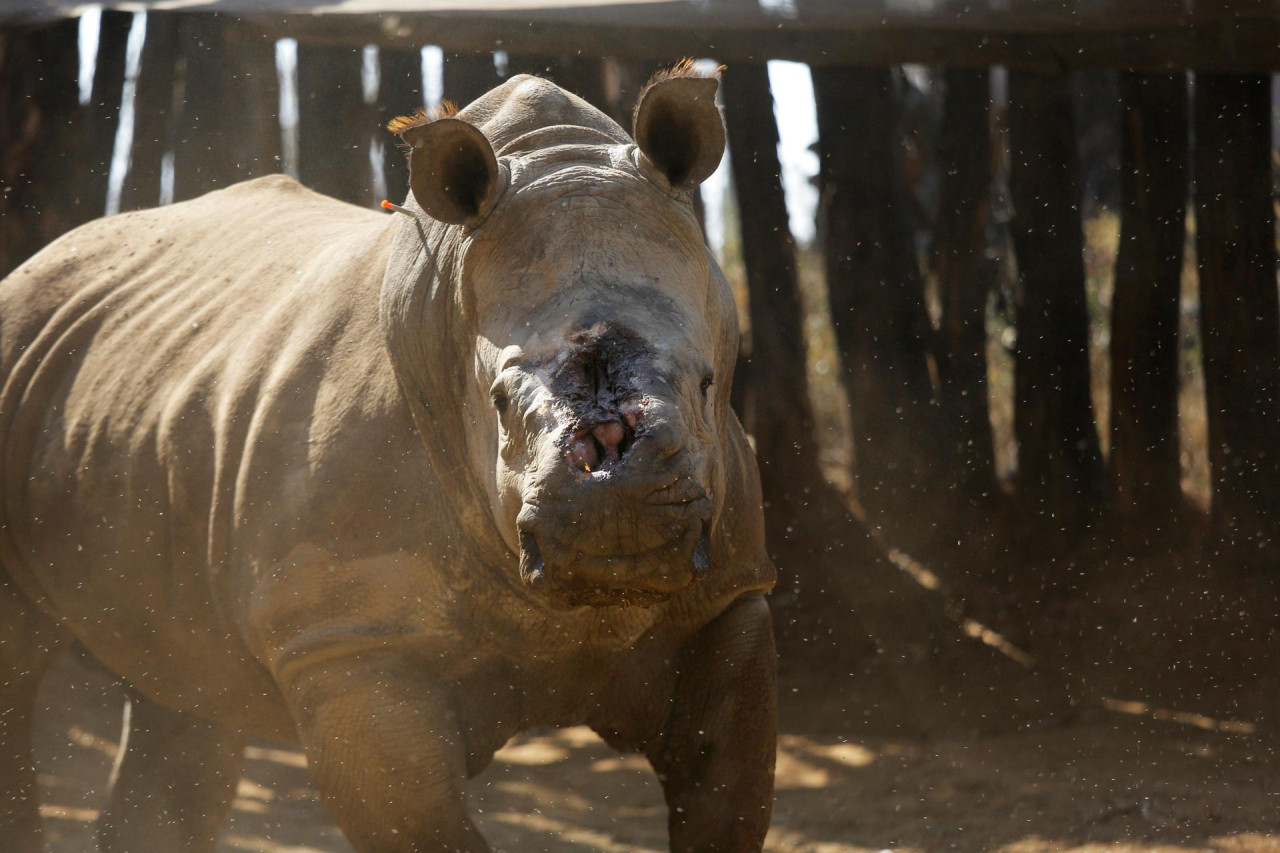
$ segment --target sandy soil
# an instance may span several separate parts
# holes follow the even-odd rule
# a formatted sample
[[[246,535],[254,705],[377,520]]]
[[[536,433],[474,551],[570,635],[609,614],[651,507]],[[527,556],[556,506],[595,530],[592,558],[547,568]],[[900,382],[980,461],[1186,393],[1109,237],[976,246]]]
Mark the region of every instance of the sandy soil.
[[[1226,723],[1188,711],[1176,713],[1135,703],[1113,702],[1066,725],[978,739],[921,740],[890,734],[852,734],[849,714],[857,714],[858,697],[841,697],[830,682],[815,689],[784,682],[776,809],[767,849],[808,853],[860,853],[864,851],[1223,851],[1280,851],[1280,769],[1272,740],[1241,719]],[[493,766],[473,784],[473,810],[495,849],[510,851],[663,851],[665,811],[659,786],[642,758],[618,756],[584,728],[523,735],[500,752]],[[48,852],[77,853],[93,850],[91,823],[100,807],[118,736],[121,696],[102,676],[68,656],[51,674],[42,693],[43,718],[38,740]],[[304,759],[297,750],[256,742],[247,751],[246,773],[218,852],[305,853],[351,851],[308,785]]]

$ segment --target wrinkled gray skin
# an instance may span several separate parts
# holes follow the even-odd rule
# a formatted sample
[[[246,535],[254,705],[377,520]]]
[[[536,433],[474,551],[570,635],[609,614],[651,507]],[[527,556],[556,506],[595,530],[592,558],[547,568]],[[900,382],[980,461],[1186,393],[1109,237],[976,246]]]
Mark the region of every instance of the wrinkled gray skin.
[[[130,689],[130,720],[98,838],[104,851],[208,851],[232,799],[248,734],[300,743],[327,807],[358,851],[486,850],[464,807],[465,784],[510,736],[530,726],[588,724],[618,749],[645,753],[665,786],[673,850],[758,850],[770,820],[774,745],[774,650],[765,593],[771,586],[754,461],[727,400],[738,336],[726,282],[705,249],[687,197],[723,145],[712,81],[656,83],[651,121],[637,120],[640,148],[612,121],[544,80],[520,76],[451,118],[404,131],[413,152],[412,216],[366,212],[311,193],[285,177],[262,178],[180,205],[100,220],[61,238],[0,284],[0,660],[0,837],[11,852],[41,847],[29,732],[35,688],[53,652],[74,639]]]

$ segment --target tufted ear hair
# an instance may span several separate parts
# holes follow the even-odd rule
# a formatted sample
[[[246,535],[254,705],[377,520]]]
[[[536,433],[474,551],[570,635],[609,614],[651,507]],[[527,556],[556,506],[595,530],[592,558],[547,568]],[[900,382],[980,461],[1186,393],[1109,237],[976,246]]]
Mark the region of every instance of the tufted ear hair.
[[[449,224],[478,225],[494,207],[501,192],[501,179],[496,156],[490,143],[481,130],[468,122],[450,115],[434,119],[420,113],[412,117],[397,119],[388,124],[388,129],[399,134],[409,149],[410,189],[419,206],[432,218]]]
[[[725,147],[725,132],[722,117],[714,101],[719,84],[718,75],[705,76],[695,70],[692,61],[685,59],[671,69],[655,75],[641,93],[633,117],[633,136],[640,151],[649,164],[677,189],[690,190],[708,178],[719,166]]]

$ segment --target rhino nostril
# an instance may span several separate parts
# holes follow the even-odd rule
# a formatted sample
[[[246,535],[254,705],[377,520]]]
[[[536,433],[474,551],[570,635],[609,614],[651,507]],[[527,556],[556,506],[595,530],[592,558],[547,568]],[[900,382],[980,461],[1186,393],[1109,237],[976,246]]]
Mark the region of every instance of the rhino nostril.
[[[629,425],[617,420],[609,420],[576,430],[570,441],[565,455],[571,467],[583,471],[590,472],[600,470],[620,461],[634,443],[635,437],[634,429]]]
[[[601,453],[602,449],[595,437],[590,431],[583,429],[576,432],[570,442],[566,455],[567,460],[572,467],[578,470],[589,471],[597,470],[600,466]]]
[[[621,446],[626,437],[626,432],[622,424],[617,421],[610,421],[596,426],[592,432],[601,447],[600,448],[604,461],[617,461],[620,457],[622,450]]]

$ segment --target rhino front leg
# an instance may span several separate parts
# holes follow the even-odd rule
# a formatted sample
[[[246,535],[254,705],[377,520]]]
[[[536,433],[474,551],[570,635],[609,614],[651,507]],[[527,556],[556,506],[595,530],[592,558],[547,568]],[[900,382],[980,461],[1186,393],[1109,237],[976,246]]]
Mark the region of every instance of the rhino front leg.
[[[113,774],[109,804],[98,821],[97,840],[102,853],[173,853],[213,852],[219,830],[230,810],[241,773],[246,738],[240,733],[160,705],[133,693],[129,698],[119,754]]]
[[[310,775],[329,811],[359,853],[482,853],[489,848],[467,814],[465,805],[466,753],[449,693],[437,687],[413,660],[388,654],[378,658],[362,655],[359,660],[338,659],[311,666],[295,678],[286,692],[308,760]]]
[[[670,713],[663,734],[646,752],[661,780],[668,808],[671,851],[760,851],[771,819],[776,741],[776,658],[771,617],[763,595],[745,596],[700,631],[685,648]]]

